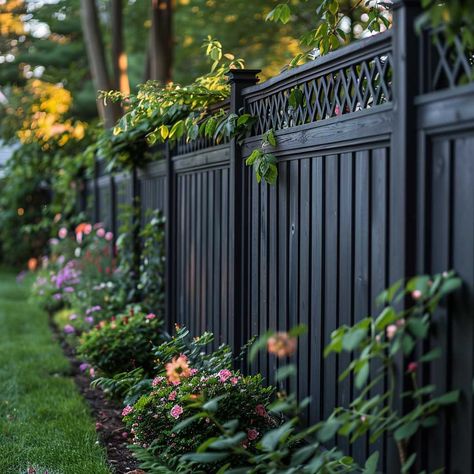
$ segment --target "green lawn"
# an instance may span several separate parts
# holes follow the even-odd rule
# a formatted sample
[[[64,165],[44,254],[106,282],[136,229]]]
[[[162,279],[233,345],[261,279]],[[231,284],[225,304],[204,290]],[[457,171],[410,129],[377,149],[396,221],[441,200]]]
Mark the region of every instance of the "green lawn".
[[[28,285],[18,285],[11,273],[0,271],[0,474],[24,473],[29,465],[43,469],[37,473],[42,474],[47,469],[50,474],[103,474],[111,472],[107,466],[104,449],[96,443],[95,423],[90,414],[87,405],[77,390],[73,379],[68,375],[70,370],[68,362],[57,343],[53,341],[48,326],[46,314],[28,302]]]

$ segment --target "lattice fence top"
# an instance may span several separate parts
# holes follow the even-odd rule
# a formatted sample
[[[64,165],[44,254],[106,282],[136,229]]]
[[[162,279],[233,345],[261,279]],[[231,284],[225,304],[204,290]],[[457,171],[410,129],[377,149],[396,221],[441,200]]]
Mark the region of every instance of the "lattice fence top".
[[[340,66],[335,65],[328,71],[320,74],[316,67],[313,75],[288,87],[281,88],[273,93],[263,96],[249,99],[247,103],[249,112],[258,118],[252,134],[259,135],[270,129],[278,130],[323,120],[351,113],[381,105],[392,101],[392,56],[389,50],[352,63]]]
[[[459,37],[455,37],[452,42],[448,42],[442,30],[438,29],[428,33],[424,40],[429,42],[427,50],[431,53],[428,56],[427,74],[428,79],[427,84],[428,92],[457,87],[474,81],[474,51],[468,50]]]

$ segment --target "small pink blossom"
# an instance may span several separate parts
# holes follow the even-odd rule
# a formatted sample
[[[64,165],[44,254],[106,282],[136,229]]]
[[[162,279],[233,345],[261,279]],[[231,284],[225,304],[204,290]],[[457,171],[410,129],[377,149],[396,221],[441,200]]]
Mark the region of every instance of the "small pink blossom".
[[[267,415],[267,412],[264,406],[265,405],[260,404],[256,406],[255,410],[257,414],[258,415],[264,417]]]
[[[91,378],[94,378],[95,376],[95,369],[91,367],[89,370],[89,374]]]
[[[113,234],[112,232],[108,232],[105,234],[105,238],[107,241],[111,241],[113,238]]]
[[[58,235],[60,239],[65,239],[68,233],[67,229],[64,227],[63,227],[59,229]]]
[[[422,297],[422,292],[419,290],[414,290],[411,294],[413,299],[418,300]]]
[[[396,325],[395,324],[391,324],[386,328],[387,334],[387,338],[390,340],[394,338],[396,333],[398,329]]]
[[[92,225],[90,224],[85,224],[84,229],[84,233],[87,235],[91,233],[92,229]]]
[[[227,369],[220,370],[218,374],[220,382],[225,382],[232,376],[232,372],[231,371]]]
[[[198,373],[198,369],[192,368],[190,370],[191,377],[192,376]]]
[[[181,406],[177,405],[176,405],[171,409],[170,413],[173,418],[178,419],[183,412],[183,408]]]
[[[396,321],[396,326],[399,328],[403,327],[404,325],[405,327],[405,319],[403,318],[400,319]]]
[[[363,414],[360,418],[361,422],[364,423],[367,421],[367,417],[364,415]]]
[[[156,317],[156,315],[152,313],[148,313],[150,314],[146,315],[146,319],[149,320],[155,319]]]
[[[168,399],[169,400],[174,401],[176,399],[177,393],[176,391],[173,391],[169,394]]]
[[[161,377],[162,376],[158,377],[155,377],[152,382],[152,386],[155,387],[160,384],[164,379],[165,381],[165,377]]]
[[[106,233],[104,229],[103,228],[99,228],[98,230],[97,228],[96,234],[99,238],[103,238],[104,237]]]
[[[230,381],[234,386],[238,384],[239,378],[237,377],[232,377],[230,380]]]
[[[247,436],[248,440],[252,441],[256,439],[259,435],[259,432],[255,429],[252,428],[247,430]]]
[[[124,417],[128,415],[133,412],[133,407],[129,405],[127,405],[122,411],[122,416]]]

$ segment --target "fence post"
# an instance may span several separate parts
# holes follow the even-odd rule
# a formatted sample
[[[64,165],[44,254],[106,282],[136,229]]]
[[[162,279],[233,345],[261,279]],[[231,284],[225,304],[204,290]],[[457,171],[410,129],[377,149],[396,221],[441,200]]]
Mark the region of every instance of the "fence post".
[[[133,271],[134,285],[136,290],[135,293],[135,300],[139,301],[139,296],[137,288],[140,276],[140,268],[141,246],[140,237],[141,209],[140,188],[140,184],[138,174],[138,170],[136,166],[133,166],[131,173],[131,184],[132,206],[132,224],[133,258]]]
[[[391,141],[390,172],[389,190],[390,194],[389,211],[390,218],[389,235],[389,278],[391,283],[401,278],[412,276],[416,271],[416,218],[417,164],[418,160],[417,145],[417,123],[415,99],[418,92],[419,60],[419,36],[415,30],[415,20],[422,11],[419,0],[398,0],[393,7],[393,121]],[[400,472],[399,453],[391,442],[389,446],[388,458],[394,461],[388,463],[387,474]],[[398,371],[397,382],[403,391],[405,359],[401,357],[397,361]],[[406,400],[395,402],[405,409],[409,408]]]
[[[172,214],[173,210],[174,192],[174,177],[171,151],[169,142],[166,141],[164,147],[164,158],[166,161],[166,189],[165,212],[165,254],[166,260],[165,265],[165,319],[168,331],[172,334],[173,328],[173,324],[176,320],[176,315],[173,314],[174,308],[173,301],[174,283],[173,274],[175,254],[173,246],[173,230],[174,220]]]
[[[98,223],[100,220],[100,212],[99,191],[99,187],[98,183],[99,175],[99,163],[96,155],[94,158],[94,164],[93,187],[94,202],[93,215],[94,223]]]
[[[247,319],[243,313],[244,305],[244,266],[245,262],[243,244],[246,223],[245,214],[245,207],[243,203],[244,190],[243,181],[243,168],[241,148],[236,139],[232,138],[230,143],[229,204],[229,252],[230,256],[229,267],[229,325],[234,331],[230,342],[235,350],[242,346],[247,335]],[[244,110],[245,102],[242,92],[244,88],[258,83],[257,75],[261,70],[232,69],[228,73],[228,81],[231,87],[230,106],[230,113],[238,114]]]

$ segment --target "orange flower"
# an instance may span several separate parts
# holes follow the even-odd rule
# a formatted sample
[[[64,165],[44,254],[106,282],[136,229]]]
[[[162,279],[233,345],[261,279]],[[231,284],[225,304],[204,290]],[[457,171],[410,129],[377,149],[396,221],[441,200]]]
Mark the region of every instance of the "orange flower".
[[[279,332],[274,335],[268,339],[267,345],[267,349],[269,353],[275,354],[279,358],[290,356],[296,351],[297,345],[297,341],[296,337],[291,337],[288,333],[284,332]]]
[[[27,263],[29,271],[33,272],[34,271],[35,271],[38,265],[38,260],[35,258],[30,258]]]
[[[171,383],[179,383],[182,378],[188,377],[192,375],[191,370],[189,366],[187,357],[185,355],[181,355],[178,357],[173,358],[171,362],[166,364],[166,369],[168,381]]]

